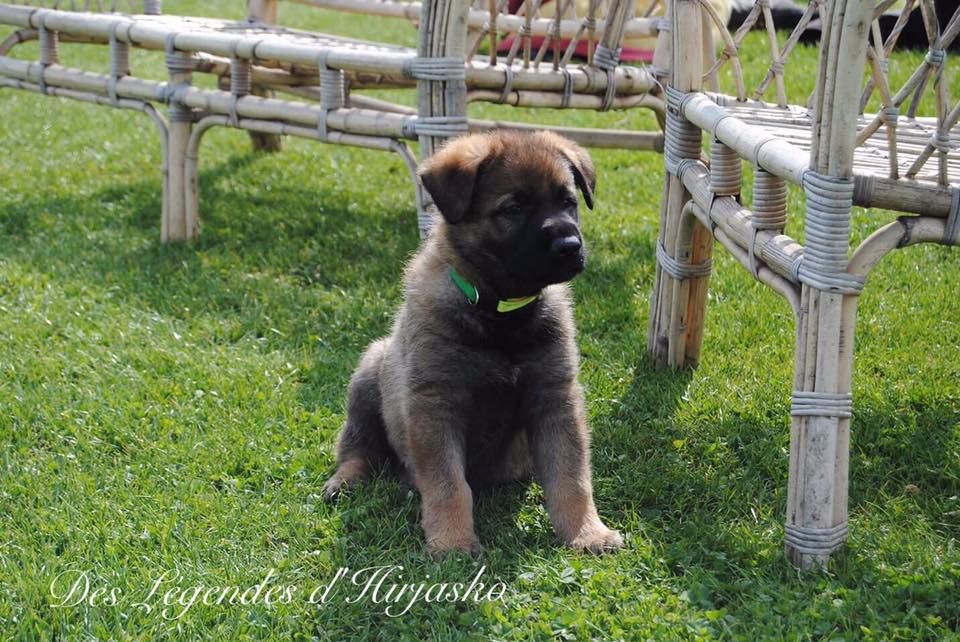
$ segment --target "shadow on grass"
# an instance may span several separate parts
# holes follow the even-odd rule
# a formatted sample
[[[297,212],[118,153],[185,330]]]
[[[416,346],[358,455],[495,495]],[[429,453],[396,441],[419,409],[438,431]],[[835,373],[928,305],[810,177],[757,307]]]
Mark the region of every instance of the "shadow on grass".
[[[956,456],[960,451],[960,405],[943,400],[931,399],[922,401],[907,402],[900,407],[888,402],[881,407],[854,407],[851,453],[851,508],[876,501],[879,495],[901,495],[926,496],[956,493],[960,476],[960,461]],[[943,518],[941,509],[927,514],[933,523]],[[956,521],[952,534],[960,538],[960,521]]]
[[[322,184],[313,190],[291,180],[267,186],[249,175],[272,161],[269,155],[252,153],[230,158],[200,173],[202,236],[189,244],[160,244],[160,182],[152,180],[110,187],[88,196],[26,200],[7,205],[0,219],[0,253],[27,271],[51,277],[69,293],[109,291],[110,299],[140,314],[157,315],[188,326],[201,344],[233,344],[248,338],[262,339],[265,349],[322,352],[300,382],[305,404],[342,410],[343,391],[355,361],[366,344],[389,327],[392,308],[399,299],[398,276],[406,257],[418,246],[415,212],[382,196],[368,204],[367,186]]]
[[[926,537],[949,543],[960,535],[960,520],[948,510],[958,491],[960,439],[960,407],[931,400],[904,408],[855,405],[850,470],[850,512],[855,515],[850,544],[833,556],[828,577],[817,573],[800,575],[789,565],[783,551],[789,439],[789,409],[786,404],[763,417],[735,410],[711,423],[686,422],[684,434],[678,435],[669,416],[655,417],[637,426],[642,432],[629,445],[617,440],[617,433],[599,432],[598,445],[627,450],[626,461],[636,462],[633,471],[624,471],[619,501],[630,503],[640,516],[644,534],[687,594],[690,604],[705,611],[725,609],[745,617],[766,613],[786,619],[791,616],[789,609],[778,609],[773,602],[798,604],[849,590],[850,609],[895,609],[905,603],[960,626],[956,589],[928,559],[938,554],[923,539],[893,547],[866,524],[876,519],[894,524],[892,538]],[[649,416],[647,405],[657,386],[635,382],[622,399],[621,416]],[[666,385],[675,387],[665,396],[679,399],[686,381],[684,374],[637,368],[638,376],[667,377]],[[597,468],[613,472],[619,464],[610,462]],[[862,522],[867,535],[859,536],[856,521]],[[616,504],[610,504],[606,512],[616,514]]]
[[[237,322],[229,341],[246,335],[265,336],[277,325],[284,331],[270,339],[273,348],[315,352],[311,336],[322,334],[333,344],[333,358],[313,357],[301,383],[301,403],[341,408],[348,377],[364,345],[385,332],[400,295],[398,275],[406,257],[418,245],[412,209],[354,207],[355,192],[285,187],[268,193],[258,188],[224,188],[222,181],[258,162],[253,154],[236,157],[200,174],[204,234],[192,245],[159,244],[159,185],[152,181],[108,189],[87,198],[38,200],[12,204],[0,219],[0,248],[25,268],[83,287],[108,287],[122,304],[186,321],[202,316]],[[783,557],[781,543],[786,481],[786,404],[769,418],[733,411],[717,421],[680,435],[675,417],[693,373],[658,369],[644,356],[633,365],[628,384],[612,408],[594,418],[595,487],[601,516],[621,524],[632,514],[640,515],[643,531],[675,576],[693,578],[692,605],[706,610],[732,605],[742,612],[764,608],[770,598],[765,587],[751,585],[758,574],[790,584],[794,578]],[[947,426],[960,422],[960,410],[931,401],[908,410],[856,408],[852,466],[854,506],[881,502],[890,489],[907,484],[948,492],[956,487],[957,471],[945,454],[957,449]],[[343,535],[336,561],[355,568],[378,563],[406,563],[416,567],[437,568],[424,558],[418,499],[398,483],[380,479],[336,505]],[[636,317],[635,284],[626,277],[626,265],[653,261],[652,247],[639,242],[629,256],[592,255],[590,268],[577,286],[578,303],[585,311],[580,333],[603,333],[598,354],[586,355],[603,365],[619,352],[643,346],[645,330]],[[477,497],[477,528],[498,577],[510,584],[532,559],[567,556],[556,541],[545,512],[523,514],[521,507],[538,491],[523,483],[483,491]],[[936,502],[920,502],[932,523],[942,519]],[[903,448],[904,444],[921,444],[924,465],[918,466],[917,448]],[[870,565],[872,561],[850,555],[849,563]],[[749,520],[751,506],[760,513]]]

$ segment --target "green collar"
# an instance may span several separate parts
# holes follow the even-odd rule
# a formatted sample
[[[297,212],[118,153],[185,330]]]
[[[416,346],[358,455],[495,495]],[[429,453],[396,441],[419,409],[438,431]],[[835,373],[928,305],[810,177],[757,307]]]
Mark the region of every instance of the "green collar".
[[[495,310],[500,313],[508,313],[522,308],[537,300],[540,296],[539,293],[529,296],[512,298],[497,300],[494,308],[493,302],[485,299],[481,302],[481,297],[478,288],[466,280],[452,267],[450,267],[449,274],[452,281],[461,291],[472,305]]]

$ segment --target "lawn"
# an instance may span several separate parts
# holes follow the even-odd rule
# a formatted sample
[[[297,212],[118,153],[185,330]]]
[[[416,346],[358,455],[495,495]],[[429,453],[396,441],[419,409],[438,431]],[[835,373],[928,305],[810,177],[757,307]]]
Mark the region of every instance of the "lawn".
[[[392,479],[381,479],[328,505],[318,494],[333,465],[333,442],[343,419],[345,385],[365,344],[387,332],[401,293],[397,275],[418,242],[410,177],[397,157],[291,139],[279,155],[253,153],[243,132],[218,129],[207,136],[201,159],[202,236],[191,244],[159,244],[160,164],[156,134],[144,116],[0,89],[0,413],[0,639],[528,640],[557,639],[959,639],[960,624],[960,252],[937,246],[914,247],[884,259],[862,295],[855,356],[850,542],[823,571],[799,573],[784,560],[783,545],[794,327],[789,307],[718,248],[700,369],[680,373],[655,368],[645,354],[662,170],[658,155],[597,150],[597,209],[582,216],[591,260],[574,283],[582,372],[592,430],[596,498],[601,516],[628,537],[625,551],[595,558],[557,545],[537,485],[512,485],[479,495],[476,518],[484,556],[429,559],[418,523],[418,498]],[[468,582],[477,575],[506,587],[500,600],[412,604],[375,603],[343,579],[324,604],[307,600],[314,587],[333,582],[338,571],[401,564],[404,583]],[[290,7],[283,18],[290,24],[416,42],[414,28]],[[649,115],[523,111],[486,106],[474,114],[593,126],[650,127]],[[290,598],[244,604],[189,603],[194,587],[252,587],[269,577],[269,587],[296,587]],[[242,16],[242,2],[165,2],[167,12]],[[789,68],[798,72],[789,93],[802,101],[815,67],[816,49],[799,48]],[[853,235],[860,241],[884,218],[883,213],[857,211]],[[103,51],[75,46],[67,61],[95,68],[105,60]],[[63,598],[73,579],[90,581],[85,603]],[[134,70],[162,70],[158,56],[136,54]],[[789,234],[802,235],[801,201],[795,192]],[[894,59],[894,72],[905,78],[920,53]],[[746,54],[760,57],[766,44],[752,36]]]

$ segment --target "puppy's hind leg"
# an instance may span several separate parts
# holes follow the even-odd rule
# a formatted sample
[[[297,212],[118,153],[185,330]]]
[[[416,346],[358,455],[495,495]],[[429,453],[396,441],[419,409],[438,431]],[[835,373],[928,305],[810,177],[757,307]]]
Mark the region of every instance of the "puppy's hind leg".
[[[335,498],[342,489],[350,488],[369,478],[373,471],[387,462],[391,457],[391,451],[387,440],[382,414],[382,402],[379,381],[379,373],[387,341],[383,339],[369,345],[351,379],[348,395],[347,418],[338,438],[336,455],[337,469],[324,486],[323,497],[329,500]]]

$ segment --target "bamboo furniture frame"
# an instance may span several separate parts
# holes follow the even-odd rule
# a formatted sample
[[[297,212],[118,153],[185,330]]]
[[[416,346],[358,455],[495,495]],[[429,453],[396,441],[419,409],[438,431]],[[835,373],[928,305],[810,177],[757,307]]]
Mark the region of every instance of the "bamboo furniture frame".
[[[551,19],[538,17],[542,0],[524,0],[524,16],[505,15],[505,0],[475,10],[461,0],[428,0],[424,3],[315,1],[302,3],[369,14],[410,18],[420,23],[418,50],[290,29],[277,25],[277,0],[249,0],[247,22],[161,15],[159,0],[141,2],[54,0],[50,2],[0,3],[0,23],[18,29],[0,45],[0,86],[147,113],[160,131],[164,173],[161,237],[164,242],[194,238],[199,232],[197,158],[204,133],[214,126],[249,130],[259,148],[278,149],[280,134],[396,152],[408,167],[415,190],[420,232],[425,235],[433,219],[433,205],[416,180],[416,159],[407,142],[418,141],[421,157],[429,156],[446,138],[466,132],[505,127],[533,129],[530,125],[467,118],[467,103],[485,101],[525,106],[591,109],[649,108],[663,120],[664,106],[657,77],[647,69],[618,64],[619,43],[625,34],[656,34],[660,18],[633,18],[633,0],[610,0],[606,16],[601,13],[599,0],[591,0],[588,16],[578,16],[571,1]],[[664,142],[661,131],[629,132],[553,127],[555,131],[590,146],[659,150]],[[60,42],[94,43],[110,47],[111,63],[107,74],[85,71],[60,65]],[[129,62],[130,46],[164,53],[169,76],[164,80],[132,76]],[[417,90],[417,110],[362,95],[363,88],[406,87]],[[10,49],[24,41],[40,40],[40,60],[31,63],[8,56]],[[196,73],[210,73],[220,77],[219,90],[200,89],[192,85]],[[582,65],[571,57],[578,41],[587,43],[590,61]],[[496,43],[504,37],[514,38],[510,52],[498,53]],[[96,12],[140,9],[144,12],[129,14]],[[479,53],[483,40],[490,42],[488,56]],[[561,56],[560,37],[571,41]],[[532,43],[537,34],[544,37],[539,47]],[[157,107],[167,105],[166,118]]]
[[[853,340],[858,299],[870,270],[893,249],[924,242],[956,245],[960,240],[960,160],[956,140],[960,103],[951,104],[945,72],[947,49],[960,32],[960,8],[941,32],[931,0],[907,0],[894,32],[883,42],[877,19],[894,0],[811,0],[802,22],[782,44],[771,27],[769,1],[758,0],[744,26],[734,34],[723,33],[722,53],[715,57],[708,38],[700,35],[706,20],[716,20],[703,0],[670,0],[670,33],[661,35],[659,47],[671,53],[672,71],[668,87],[665,159],[667,174],[662,205],[648,348],[657,362],[675,367],[695,366],[699,360],[713,240],[724,246],[757,278],[789,301],[797,326],[785,547],[791,562],[800,567],[822,564],[846,541]],[[802,31],[819,9],[823,25],[817,82],[808,106],[788,106],[783,83],[790,55]],[[921,10],[930,45],[925,59],[901,88],[890,87],[886,61],[912,10]],[[748,29],[764,16],[771,54],[763,82],[750,94],[743,79],[738,49]],[[849,254],[851,209],[853,205],[912,213],[884,224]],[[806,199],[805,244],[784,234],[788,183],[802,188]],[[741,193],[743,160],[755,167],[752,198]],[[917,108],[925,92],[934,93],[935,117],[919,118]],[[719,93],[719,72],[728,65],[734,86],[727,94]],[[879,95],[880,113],[862,113],[873,94]],[[709,137],[709,155],[701,152],[703,134]],[[773,89],[773,103],[763,102]]]

